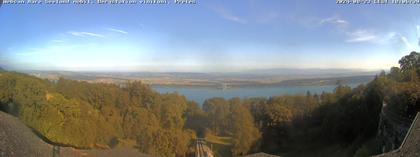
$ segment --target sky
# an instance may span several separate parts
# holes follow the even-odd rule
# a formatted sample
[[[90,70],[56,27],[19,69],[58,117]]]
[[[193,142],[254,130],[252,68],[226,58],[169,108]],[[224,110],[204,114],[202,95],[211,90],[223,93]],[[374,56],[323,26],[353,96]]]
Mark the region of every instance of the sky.
[[[412,51],[419,51],[420,26],[420,4],[336,4],[336,1],[292,0],[213,0],[209,1],[197,0],[195,4],[174,4],[174,1],[168,0],[169,4],[94,4],[84,5],[62,4],[3,4],[0,8],[0,66],[11,70],[57,70],[80,71],[123,71],[178,72],[225,72],[262,69],[290,68],[351,69],[363,69],[367,70],[388,69],[392,66],[398,66],[398,59]]]

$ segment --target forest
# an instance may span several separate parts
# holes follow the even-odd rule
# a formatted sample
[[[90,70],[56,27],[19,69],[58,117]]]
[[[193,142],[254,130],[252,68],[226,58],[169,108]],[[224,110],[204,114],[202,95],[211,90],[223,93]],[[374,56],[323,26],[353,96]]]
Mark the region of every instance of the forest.
[[[368,156],[381,153],[381,144],[376,137],[382,105],[386,103],[402,117],[412,120],[420,108],[420,53],[412,52],[399,60],[400,67],[392,67],[388,73],[384,71],[377,75],[374,80],[353,89],[338,82],[334,91],[330,93],[315,94],[308,92],[306,94],[265,97],[223,99],[225,98],[210,98],[202,104],[198,104],[177,93],[159,94],[148,85],[137,81],[129,82],[123,85],[104,83],[91,83],[60,78],[56,81],[46,80],[20,73],[1,70],[0,75],[0,110],[16,116],[45,140],[56,145],[67,146],[83,149],[108,149],[118,147],[133,147],[142,152],[156,156],[173,157],[182,157],[194,155],[194,140],[198,137],[206,138],[213,147],[217,156],[240,156],[257,152],[263,152],[285,156]]]

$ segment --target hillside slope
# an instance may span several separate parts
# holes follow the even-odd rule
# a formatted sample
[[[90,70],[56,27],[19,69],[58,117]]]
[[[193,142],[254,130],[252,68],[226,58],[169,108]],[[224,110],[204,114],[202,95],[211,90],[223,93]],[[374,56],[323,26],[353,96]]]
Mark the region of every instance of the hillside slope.
[[[33,133],[31,129],[24,125],[19,119],[8,114],[0,111],[0,157],[49,157],[53,156],[53,146],[45,142]],[[135,149],[122,149],[96,150],[80,150],[68,147],[60,147],[59,157],[110,157],[114,156],[135,157],[152,157],[150,156],[139,152]]]

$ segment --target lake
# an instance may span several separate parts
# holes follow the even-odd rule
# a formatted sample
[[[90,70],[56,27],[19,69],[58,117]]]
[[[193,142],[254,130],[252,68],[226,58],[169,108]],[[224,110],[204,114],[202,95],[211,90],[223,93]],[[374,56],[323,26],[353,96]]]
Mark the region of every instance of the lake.
[[[181,86],[153,86],[153,88],[160,93],[177,92],[187,97],[187,99],[196,101],[197,103],[202,104],[206,99],[214,97],[223,97],[227,99],[235,97],[247,98],[250,97],[266,97],[282,95],[304,94],[308,91],[313,94],[315,93],[319,94],[323,92],[332,92],[336,87],[336,85],[320,85],[316,86],[286,86],[264,87],[246,87],[230,88],[222,90],[223,89],[208,87]],[[353,88],[357,86],[362,83],[355,83],[351,84],[346,84]]]

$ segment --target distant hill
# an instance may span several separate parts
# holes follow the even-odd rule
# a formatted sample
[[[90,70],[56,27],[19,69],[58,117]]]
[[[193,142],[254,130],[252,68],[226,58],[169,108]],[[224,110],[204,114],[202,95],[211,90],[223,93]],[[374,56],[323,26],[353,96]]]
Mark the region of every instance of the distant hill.
[[[247,75],[251,74],[258,75],[280,76],[287,76],[293,78],[304,78],[335,77],[355,76],[364,75],[374,75],[378,74],[381,70],[374,70],[352,69],[330,69],[308,68],[276,68],[274,69],[268,69],[250,70],[242,72],[239,73],[242,74]]]
[[[195,86],[200,86],[219,87],[224,84],[227,84],[232,87],[249,86],[264,86],[287,85],[316,85],[335,84],[339,80],[349,80],[347,82],[363,81],[357,83],[364,83],[373,79],[375,75],[379,74],[379,71],[370,71],[347,69],[267,69],[265,70],[245,71],[241,72],[221,73],[205,73],[171,72],[87,72],[55,71],[22,71],[25,73],[41,78],[45,78],[51,80],[57,80],[61,77],[73,80],[81,80],[91,82],[113,83],[117,84],[124,83],[135,80],[141,80],[144,84],[159,85]]]

